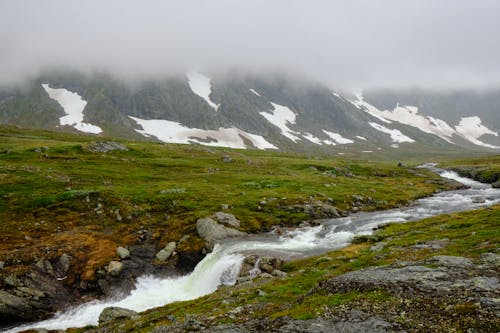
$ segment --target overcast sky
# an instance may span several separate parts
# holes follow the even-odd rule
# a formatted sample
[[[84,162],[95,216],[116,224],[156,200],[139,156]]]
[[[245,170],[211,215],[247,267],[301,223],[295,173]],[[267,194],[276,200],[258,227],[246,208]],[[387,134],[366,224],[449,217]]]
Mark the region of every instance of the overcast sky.
[[[0,84],[18,81],[47,67],[73,67],[84,70],[93,69],[108,70],[121,75],[140,76],[162,75],[193,67],[208,71],[226,71],[233,68],[263,72],[277,69],[310,76],[338,88],[357,89],[378,86],[414,86],[442,88],[499,86],[500,80],[500,0],[351,0],[339,1],[247,0],[150,1],[108,0],[43,0],[0,0]]]

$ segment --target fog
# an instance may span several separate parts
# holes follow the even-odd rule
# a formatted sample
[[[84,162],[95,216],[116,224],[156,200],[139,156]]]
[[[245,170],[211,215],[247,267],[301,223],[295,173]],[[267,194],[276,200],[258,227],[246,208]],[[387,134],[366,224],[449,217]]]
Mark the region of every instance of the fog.
[[[103,70],[129,78],[144,78],[167,75],[192,69],[213,73],[225,73],[235,68],[260,74],[277,71],[303,75],[341,89],[363,89],[376,87],[477,88],[491,87],[500,85],[500,1],[492,0],[364,0],[326,1],[261,0],[137,1],[122,0],[106,1],[6,0],[0,2],[0,85],[18,83],[48,68],[72,68],[84,71]]]

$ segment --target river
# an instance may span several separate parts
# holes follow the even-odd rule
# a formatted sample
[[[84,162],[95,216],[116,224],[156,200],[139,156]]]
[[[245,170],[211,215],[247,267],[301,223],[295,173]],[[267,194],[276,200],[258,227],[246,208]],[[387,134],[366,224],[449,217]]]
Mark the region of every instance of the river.
[[[171,278],[159,278],[152,276],[142,276],[137,279],[135,289],[129,294],[121,299],[93,301],[57,314],[51,319],[16,327],[6,332],[17,332],[31,328],[63,329],[97,324],[100,312],[106,307],[115,306],[130,309],[138,312],[174,302],[194,299],[213,292],[221,285],[232,285],[236,283],[244,257],[250,253],[264,254],[289,258],[297,258],[320,254],[347,246],[354,236],[372,233],[377,226],[391,222],[403,223],[443,214],[471,210],[500,203],[500,189],[494,189],[488,184],[484,184],[465,178],[459,177],[456,173],[434,168],[443,177],[456,180],[470,187],[469,189],[442,192],[416,201],[409,207],[373,212],[361,212],[342,218],[322,220],[319,226],[290,229],[279,235],[271,233],[230,240],[222,244],[217,244],[214,248],[195,268],[190,274]]]

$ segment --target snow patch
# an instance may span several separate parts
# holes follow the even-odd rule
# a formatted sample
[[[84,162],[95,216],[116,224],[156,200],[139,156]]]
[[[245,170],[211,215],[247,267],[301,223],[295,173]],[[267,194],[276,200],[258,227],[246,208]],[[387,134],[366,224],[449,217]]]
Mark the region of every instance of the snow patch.
[[[202,145],[246,149],[247,147],[246,142],[251,142],[251,144],[259,149],[279,149],[267,141],[261,136],[245,132],[237,128],[220,128],[217,130],[206,130],[186,127],[177,122],[157,119],[147,120],[129,116],[129,117],[137,122],[144,129],[135,131],[145,136],[155,136],[161,141],[169,143],[182,143],[186,144],[193,143],[198,143]]]
[[[364,137],[362,136],[357,136],[355,137],[361,140],[366,141],[368,140]]]
[[[390,129],[384,126],[377,123],[371,122],[368,123],[374,128],[379,131],[390,135],[392,141],[396,143],[411,142],[409,143],[415,142],[414,140],[406,136],[396,129]]]
[[[327,135],[335,142],[339,144],[345,144],[354,143],[354,141],[346,138],[341,135],[337,133],[331,132],[323,129],[323,132]]]
[[[455,130],[443,120],[431,117],[427,117],[418,113],[418,108],[414,106],[400,106],[399,102],[393,110],[387,110],[381,111],[374,107],[371,107],[370,114],[375,115],[384,119],[388,119],[417,128],[426,133],[433,134],[451,143],[451,139],[454,133],[455,135]]]
[[[249,90],[254,94],[260,97],[262,96],[255,90],[251,88]]]
[[[217,111],[220,105],[217,104],[211,101],[210,96],[212,88],[211,85],[211,79],[198,72],[189,72],[186,74],[188,81],[188,83],[192,91],[197,95],[204,99],[213,109]]]
[[[379,115],[380,111],[381,112],[379,109],[372,105],[364,101],[364,98],[361,93],[357,93],[355,97],[356,97],[356,100],[349,100],[349,102],[359,109],[365,111],[374,117],[385,123],[390,123],[392,122]]]
[[[496,146],[482,142],[478,139],[483,135],[488,134],[498,136],[498,133],[491,130],[484,126],[480,118],[476,116],[461,118],[459,125],[455,126],[456,131],[462,136],[469,141],[477,145],[495,149],[500,149],[500,146]]]
[[[302,134],[303,137],[309,141],[316,144],[320,145],[324,143],[322,140],[314,136],[313,134],[307,132],[304,134]]]
[[[88,101],[83,100],[81,96],[77,93],[69,91],[63,88],[56,89],[50,88],[49,84],[43,84],[41,85],[49,96],[52,99],[58,102],[67,114],[59,119],[60,125],[66,125],[71,126],[78,130],[78,131],[95,134],[99,134],[103,132],[100,127],[84,122],[84,116],[83,111]]]
[[[291,124],[295,124],[296,120],[296,114],[291,110],[288,107],[270,102],[274,109],[269,112],[259,112],[265,118],[272,124],[277,127],[281,130],[281,134],[296,143],[300,138],[296,135],[300,135],[300,133],[292,130],[287,126]]]

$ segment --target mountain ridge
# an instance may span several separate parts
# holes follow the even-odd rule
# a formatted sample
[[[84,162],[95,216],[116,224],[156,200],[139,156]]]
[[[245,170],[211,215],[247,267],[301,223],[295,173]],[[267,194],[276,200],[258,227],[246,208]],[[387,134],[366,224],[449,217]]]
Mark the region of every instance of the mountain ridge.
[[[295,78],[274,77],[270,78],[238,75],[213,78],[198,72],[189,72],[185,75],[130,84],[106,74],[85,75],[73,72],[60,72],[42,75],[28,84],[26,88],[4,89],[0,92],[0,122],[28,127],[86,132],[130,139],[141,139],[175,143],[191,143],[238,148],[277,149],[285,151],[320,151],[330,153],[354,152],[367,154],[371,152],[397,150],[403,147],[408,150],[447,150],[494,151],[500,148],[498,133],[500,125],[494,116],[495,104],[480,114],[462,111],[457,113],[462,122],[449,116],[442,120],[438,117],[441,111],[428,112],[429,106],[403,94],[400,99],[389,90],[386,94],[369,92],[363,96],[350,97],[334,91],[319,83]],[[74,104],[65,105],[60,96],[75,96]],[[84,106],[80,111],[72,109],[72,105]],[[420,126],[423,121],[431,124],[426,127]],[[391,107],[393,100],[401,100]],[[492,101],[497,96],[490,92]],[[405,103],[415,101],[415,106]],[[439,100],[435,95],[431,100]],[[481,105],[489,105],[483,101]]]

